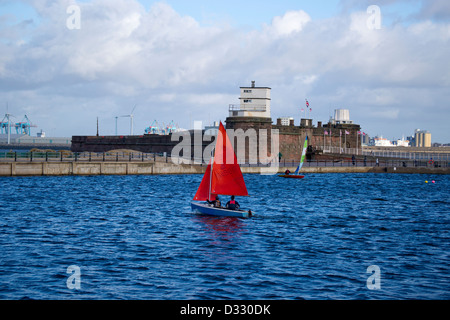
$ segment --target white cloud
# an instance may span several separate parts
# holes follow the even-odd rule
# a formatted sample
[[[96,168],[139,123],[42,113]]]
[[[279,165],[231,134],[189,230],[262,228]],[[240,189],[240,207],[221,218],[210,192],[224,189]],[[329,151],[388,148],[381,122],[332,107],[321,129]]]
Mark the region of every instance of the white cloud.
[[[191,17],[182,15],[165,3],[156,3],[148,11],[136,1],[114,0],[93,0],[87,3],[81,3],[81,30],[69,30],[66,26],[66,8],[72,1],[50,1],[30,1],[42,19],[37,23],[21,22],[14,23],[0,15],[0,98],[19,112],[24,112],[42,128],[64,136],[95,133],[96,116],[100,117],[104,134],[114,134],[114,116],[128,113],[133,105],[138,104],[135,114],[135,132],[142,131],[155,119],[161,122],[176,121],[183,127],[189,127],[189,120],[226,120],[229,103],[238,103],[239,87],[255,79],[258,84],[272,87],[272,117],[290,115],[298,119],[305,97],[311,101],[315,120],[326,121],[336,107],[349,108],[353,120],[374,131],[389,136],[411,132],[417,127],[433,129],[435,123],[448,117],[450,75],[449,55],[450,24],[446,21],[420,20],[404,25],[383,26],[382,30],[369,30],[366,23],[368,16],[365,10],[344,13],[328,19],[314,21],[305,11],[288,11],[260,29],[245,31],[224,24],[203,26]],[[442,142],[450,142],[447,129],[433,134]],[[385,122],[397,120],[400,133],[392,122],[384,128]]]
[[[290,11],[286,12],[283,16],[277,16],[273,18],[272,24],[268,27],[269,31],[274,33],[275,35],[284,36],[290,35],[290,34],[302,31],[302,30],[307,23],[311,21],[310,17],[305,11],[299,10],[301,11]]]

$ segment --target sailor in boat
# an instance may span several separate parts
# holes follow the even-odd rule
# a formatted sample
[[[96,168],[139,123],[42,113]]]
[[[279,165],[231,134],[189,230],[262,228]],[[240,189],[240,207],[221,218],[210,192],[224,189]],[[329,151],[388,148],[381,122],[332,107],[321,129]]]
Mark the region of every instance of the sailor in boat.
[[[285,172],[285,175],[289,175],[290,174],[290,170],[288,168]]]
[[[240,206],[238,202],[235,200],[235,196],[233,194],[231,197],[231,200],[226,203],[226,208],[229,210],[239,210]]]
[[[210,201],[207,199],[206,198],[207,203],[212,204],[215,206],[213,207],[220,208],[221,208],[221,202],[218,195],[217,195],[215,199],[216,200]]]

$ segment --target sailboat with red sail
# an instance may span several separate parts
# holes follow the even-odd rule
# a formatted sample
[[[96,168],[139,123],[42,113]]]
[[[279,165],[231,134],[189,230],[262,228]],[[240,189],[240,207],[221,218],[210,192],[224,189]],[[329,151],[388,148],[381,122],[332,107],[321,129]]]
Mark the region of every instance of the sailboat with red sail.
[[[222,195],[233,196],[249,196],[243,176],[231,143],[224,127],[220,121],[218,134],[216,139],[215,154],[211,158],[208,165],[202,180],[191,204],[193,212],[203,214],[217,216],[224,216],[246,218],[250,217],[252,214],[251,210],[230,210],[221,206],[219,207],[209,202],[214,202],[217,196]]]

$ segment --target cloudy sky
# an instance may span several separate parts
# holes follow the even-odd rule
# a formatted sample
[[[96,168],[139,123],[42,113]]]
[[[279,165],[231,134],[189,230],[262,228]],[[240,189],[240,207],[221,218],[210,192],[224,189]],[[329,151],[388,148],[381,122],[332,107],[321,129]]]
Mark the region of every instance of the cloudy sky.
[[[33,134],[42,129],[50,136],[95,135],[98,116],[101,136],[115,134],[115,117],[129,114],[134,109],[134,134],[141,134],[155,119],[161,125],[174,121],[179,127],[190,128],[195,120],[207,124],[215,120],[226,120],[229,104],[238,104],[239,86],[248,86],[254,79],[257,85],[272,87],[272,117],[293,116],[298,124],[306,98],[311,104],[313,121],[327,121],[337,107],[349,109],[351,118],[372,136],[381,135],[389,139],[412,135],[416,128],[431,130],[433,142],[450,143],[450,0],[344,0],[316,1],[289,0],[267,1],[146,0],[24,0],[20,1],[0,0],[0,114],[4,114],[8,108],[18,122],[26,114],[38,127]],[[122,117],[118,119],[118,134],[129,134],[130,119]],[[379,20],[375,11],[367,9],[374,4],[380,9]],[[80,8],[79,20],[71,4]]]

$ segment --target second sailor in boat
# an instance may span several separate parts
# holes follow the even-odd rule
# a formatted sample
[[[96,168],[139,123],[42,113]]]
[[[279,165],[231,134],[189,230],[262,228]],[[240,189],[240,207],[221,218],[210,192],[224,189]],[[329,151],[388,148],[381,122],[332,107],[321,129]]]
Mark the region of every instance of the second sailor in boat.
[[[231,197],[231,200],[226,203],[226,208],[230,210],[239,210],[240,206],[238,202],[235,200],[235,196],[233,194]]]

